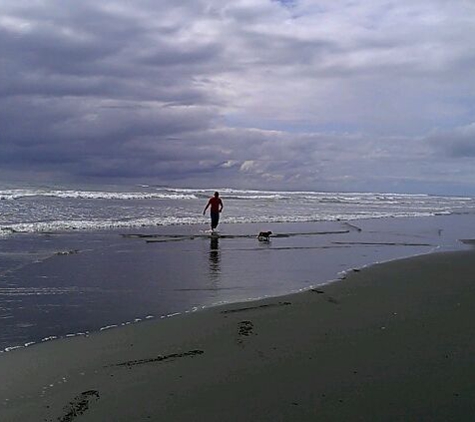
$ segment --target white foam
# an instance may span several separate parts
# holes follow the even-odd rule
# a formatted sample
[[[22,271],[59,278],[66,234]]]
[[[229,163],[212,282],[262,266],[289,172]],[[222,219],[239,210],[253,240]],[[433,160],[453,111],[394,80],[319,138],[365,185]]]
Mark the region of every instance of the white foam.
[[[212,191],[197,189],[149,187],[144,185],[134,191],[54,189],[20,189],[0,190],[0,211],[0,236],[5,237],[21,233],[41,233],[83,230],[87,231],[143,227],[202,224],[207,222],[200,212],[206,198],[211,195]],[[285,223],[348,220],[394,217],[421,217],[475,211],[475,199],[467,197],[448,197],[419,194],[320,192],[304,191],[264,191],[221,188],[221,193],[226,205],[221,221],[228,224],[251,223]],[[90,201],[103,201],[99,205]]]
[[[192,193],[188,194],[170,191],[151,192],[108,191],[74,190],[44,189],[11,189],[7,190],[0,190],[0,200],[15,200],[32,197],[52,197],[64,199],[73,199],[114,200],[131,200],[154,199],[179,199],[183,200],[194,199],[198,198]]]
[[[19,346],[14,346],[5,348],[4,351],[7,352],[11,352],[11,351],[19,349],[25,347],[21,345],[17,345]]]
[[[45,342],[57,339],[59,337],[55,336],[48,336],[50,337],[46,337],[41,340],[41,342]]]
[[[103,331],[115,328],[119,327],[118,326],[118,324],[111,324],[113,325],[108,325],[100,328],[99,331]]]

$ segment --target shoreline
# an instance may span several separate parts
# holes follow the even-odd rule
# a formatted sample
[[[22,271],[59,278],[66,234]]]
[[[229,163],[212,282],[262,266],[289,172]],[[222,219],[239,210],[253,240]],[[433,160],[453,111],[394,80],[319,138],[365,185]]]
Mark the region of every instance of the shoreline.
[[[426,252],[422,252],[412,255],[364,264],[360,267],[353,267],[340,271],[335,278],[315,284],[282,294],[276,295],[268,295],[260,297],[253,297],[235,301],[224,301],[195,307],[181,311],[159,316],[149,315],[129,321],[103,326],[96,330],[74,333],[63,335],[53,335],[37,341],[32,341],[23,345],[9,346],[0,351],[0,360],[4,354],[11,353],[21,349],[25,349],[40,346],[46,343],[66,340],[78,337],[88,338],[92,335],[96,335],[106,331],[120,329],[126,327],[144,323],[151,321],[159,321],[171,318],[189,315],[215,308],[224,307],[241,304],[264,301],[273,299],[277,300],[282,297],[303,293],[327,286],[344,280],[353,272],[358,272],[374,266],[422,256],[440,253],[445,253],[435,250]],[[475,245],[475,240],[471,241]]]
[[[274,253],[280,261],[270,260],[264,267],[262,276],[256,273],[254,282],[256,286],[260,285],[266,271],[278,271],[275,266],[284,270],[287,262],[297,262],[296,269],[303,263],[306,267],[303,283],[285,284],[294,276],[290,270],[282,278],[283,284],[276,289],[275,280],[267,281],[267,290],[248,290],[248,294],[228,297],[226,293],[220,294],[215,299],[210,297],[204,302],[190,303],[180,309],[169,308],[160,313],[148,308],[142,308],[136,313],[104,320],[104,324],[90,328],[86,326],[60,331],[48,330],[40,337],[25,339],[24,343],[7,343],[0,355],[22,348],[34,346],[49,340],[85,335],[111,328],[117,328],[149,319],[158,320],[172,315],[192,313],[196,310],[238,302],[245,302],[275,297],[307,290],[313,287],[337,282],[354,269],[362,269],[385,262],[430,253],[447,247],[462,250],[470,248],[470,239],[453,243],[449,235],[445,242],[438,238],[419,239],[418,236],[407,237],[415,223],[429,226],[424,230],[434,231],[435,227],[446,225],[456,217],[428,217],[430,218],[361,220],[364,230],[354,226],[350,233],[339,231],[338,225],[347,226],[347,222],[330,223],[335,225],[329,231],[328,222],[324,222],[321,231],[313,232],[318,225],[293,223],[289,225],[276,223],[277,235],[272,244],[256,249],[256,253]],[[234,262],[245,262],[248,267],[262,267],[262,255],[249,261],[250,255],[238,255],[254,246],[263,246],[255,243],[252,226],[237,226],[225,234],[220,241],[220,249],[206,246],[206,239],[189,232],[176,234],[173,228],[167,228],[164,232],[146,233],[142,235],[122,233],[116,230],[91,235],[94,239],[111,238],[105,244],[117,242],[119,235],[122,246],[141,248],[139,254],[134,250],[134,259],[155,259],[152,254],[161,253],[173,246],[175,253],[181,254],[182,242],[178,246],[156,243],[145,246],[150,237],[157,239],[181,236],[190,243],[185,248],[192,247],[209,266],[209,274],[204,273],[201,287],[207,288],[206,283],[213,282],[213,289],[241,287],[241,279],[233,274],[240,273],[240,264],[228,270],[225,276],[234,278],[231,283],[220,280],[220,274],[224,268],[223,259],[232,252]],[[94,255],[85,258],[83,250],[72,248],[73,253],[55,252],[46,260],[34,265],[30,265],[31,271],[24,271],[19,278],[34,279],[39,272],[38,265],[46,266],[45,280],[61,277],[65,286],[69,286],[71,273],[78,274],[94,260],[94,270],[88,271],[89,278],[102,271],[101,264]],[[138,266],[143,278],[157,272],[157,267],[141,268],[141,261],[135,261],[133,265],[125,268],[131,280]],[[330,263],[324,258],[313,263],[313,248],[322,256],[330,258]],[[183,285],[183,291],[199,290],[200,286]],[[74,279],[71,285],[80,288],[83,276]],[[117,264],[113,251],[108,260],[111,267]],[[402,226],[405,238],[397,238]],[[234,232],[237,228],[250,232],[245,234]],[[290,251],[295,250],[294,254],[280,252],[280,248]],[[179,268],[189,263],[177,261]],[[111,272],[106,277],[112,279],[117,275]],[[176,281],[176,276],[169,284],[171,289]],[[150,285],[142,285],[141,289],[149,289]],[[85,285],[84,293],[88,293],[89,286]],[[91,288],[102,288],[98,283]],[[228,248],[237,246],[236,252]],[[281,235],[282,230],[291,235]],[[390,251],[399,248],[399,253]],[[185,275],[190,278],[191,270]],[[370,234],[375,227],[375,234]],[[347,255],[339,257],[342,252]],[[359,252],[361,257],[355,259]]]
[[[470,328],[475,312],[471,305],[475,292],[473,261],[475,251],[471,249],[454,252],[438,252],[377,264],[349,273],[345,279],[303,292],[253,301],[221,305],[169,318],[153,320],[92,334],[87,337],[62,339],[7,353],[0,357],[0,372],[5,381],[0,387],[0,415],[4,414],[9,421],[72,420],[84,413],[84,420],[223,420],[368,420],[470,420],[474,410],[475,388],[472,384],[475,367],[471,362],[475,346]]]

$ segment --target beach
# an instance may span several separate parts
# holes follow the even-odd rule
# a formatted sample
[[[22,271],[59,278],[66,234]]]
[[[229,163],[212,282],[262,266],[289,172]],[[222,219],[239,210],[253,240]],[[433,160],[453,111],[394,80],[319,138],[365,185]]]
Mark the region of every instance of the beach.
[[[195,190],[175,191],[149,189],[137,192],[41,191],[4,193],[0,243],[0,421],[9,421],[352,421],[473,420],[472,358],[474,207],[473,199],[418,195],[260,192],[227,191],[226,207],[217,237],[210,234],[201,210],[208,193]],[[255,236],[262,230],[273,231],[269,242],[260,242]]]
[[[160,320],[151,321],[81,337],[54,341],[4,354],[0,360],[1,383],[0,387],[1,419],[7,421],[144,421],[148,420],[173,421],[343,421],[454,421],[473,420],[475,412],[475,377],[473,329],[475,290],[474,250],[436,253],[381,264],[350,272],[340,281],[299,293],[256,301],[224,305]]]

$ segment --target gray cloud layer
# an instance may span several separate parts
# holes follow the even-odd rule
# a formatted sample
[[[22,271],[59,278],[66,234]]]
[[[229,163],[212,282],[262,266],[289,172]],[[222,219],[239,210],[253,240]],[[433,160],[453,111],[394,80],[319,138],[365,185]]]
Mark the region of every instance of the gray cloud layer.
[[[474,124],[475,64],[475,4],[464,0],[378,1],[310,0],[276,1],[265,0],[83,1],[46,0],[41,2],[2,0],[0,9],[0,159],[3,177],[79,180],[126,180],[189,185],[348,190],[475,192],[474,164],[475,154]]]

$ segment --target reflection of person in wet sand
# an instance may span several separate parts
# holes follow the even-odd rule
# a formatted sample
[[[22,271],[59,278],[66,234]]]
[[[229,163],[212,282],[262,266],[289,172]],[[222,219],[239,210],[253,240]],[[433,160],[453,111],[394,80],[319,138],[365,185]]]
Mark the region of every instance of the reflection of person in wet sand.
[[[217,277],[215,276],[219,276],[220,270],[220,262],[218,237],[212,237],[210,241],[209,264],[210,271],[212,276]]]
[[[203,212],[204,216],[206,212],[209,207],[211,207],[210,211],[211,223],[211,230],[214,231],[214,229],[218,227],[219,221],[219,217],[221,212],[223,208],[223,203],[221,199],[219,197],[219,193],[215,192],[213,197],[210,198]]]

